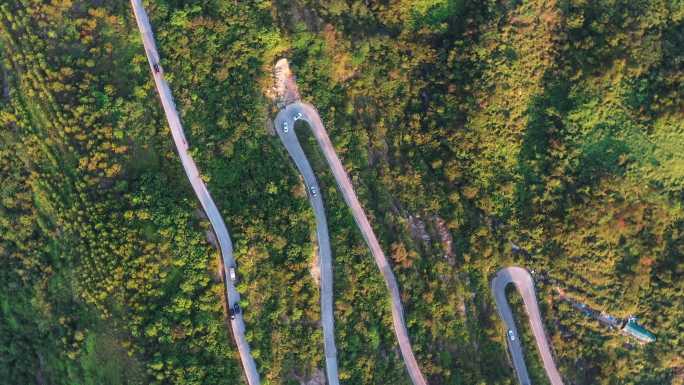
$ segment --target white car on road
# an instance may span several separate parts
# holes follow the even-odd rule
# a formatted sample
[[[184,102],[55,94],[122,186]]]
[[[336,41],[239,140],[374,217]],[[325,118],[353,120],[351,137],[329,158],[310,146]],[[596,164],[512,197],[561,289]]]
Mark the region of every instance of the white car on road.
[[[288,133],[289,129],[288,123],[286,122],[283,123],[283,127],[282,129],[284,133]]]
[[[508,331],[508,336],[511,341],[515,341],[515,336],[514,332],[510,329]]]

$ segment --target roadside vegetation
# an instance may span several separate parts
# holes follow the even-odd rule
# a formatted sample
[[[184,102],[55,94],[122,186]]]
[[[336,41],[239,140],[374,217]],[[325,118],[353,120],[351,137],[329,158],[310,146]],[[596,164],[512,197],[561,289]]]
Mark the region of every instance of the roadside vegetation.
[[[324,368],[318,290],[310,268],[315,250],[314,219],[292,161],[267,126],[275,111],[266,95],[275,59],[289,57],[303,97],[317,107],[397,274],[414,351],[430,384],[512,384],[515,380],[489,288],[490,277],[502,266],[515,264],[535,269],[587,303],[618,316],[634,314],[659,337],[655,343],[640,347],[591,324],[561,302],[545,306],[543,316],[565,380],[576,384],[683,383],[684,219],[684,125],[682,87],[683,5],[665,1],[492,1],[438,0],[366,1],[316,0],[203,1],[147,0],[165,72],[175,97],[195,159],[230,230],[235,247],[248,338],[265,384],[298,384]],[[128,2],[22,1],[0,2],[0,56],[2,60],[0,106],[0,376],[11,383],[92,384],[218,384],[244,381],[223,309],[223,287],[209,230],[175,154]],[[318,174],[328,216],[334,260],[336,336],[342,382],[348,384],[410,384],[394,339],[384,283],[308,132],[299,130]],[[540,285],[539,299],[552,298],[553,285]],[[529,252],[513,253],[511,241]]]

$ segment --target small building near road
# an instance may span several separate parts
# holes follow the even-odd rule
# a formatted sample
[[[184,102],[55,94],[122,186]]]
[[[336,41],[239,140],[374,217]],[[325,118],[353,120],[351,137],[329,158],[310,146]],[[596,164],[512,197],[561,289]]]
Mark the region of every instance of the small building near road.
[[[624,324],[621,330],[624,333],[632,336],[641,342],[646,343],[654,342],[657,338],[653,334],[637,323],[636,317],[630,317]]]

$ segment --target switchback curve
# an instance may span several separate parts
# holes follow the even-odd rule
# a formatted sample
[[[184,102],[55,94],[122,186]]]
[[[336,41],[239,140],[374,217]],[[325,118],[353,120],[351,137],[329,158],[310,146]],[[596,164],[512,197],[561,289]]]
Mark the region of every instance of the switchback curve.
[[[531,383],[524,359],[522,348],[512,312],[506,297],[506,287],[512,283],[521,295],[530,323],[545,370],[552,385],[563,385],[562,379],[556,367],[544,329],[537,301],[533,279],[526,269],[514,266],[504,268],[498,271],[491,284],[492,293],[500,316],[512,334],[506,337],[518,380],[521,385],[527,385]]]
[[[398,343],[409,375],[414,385],[423,385],[427,384],[415,358],[411,345],[404,319],[402,304],[398,284],[361,205],[356,195],[350,180],[329,138],[317,111],[313,106],[298,101],[288,105],[277,114],[274,122],[276,130],[281,140],[303,175],[309,191],[311,187],[318,188],[315,178],[301,147],[294,131],[295,120],[303,120],[308,123],[321,149],[347,205],[350,209],[354,219],[375,260],[376,264],[381,272],[391,297],[391,308],[393,324]],[[321,298],[324,335],[324,348],[326,352],[326,359],[336,357],[336,352],[334,346],[334,330],[332,308],[332,273],[330,269],[329,278],[325,279],[326,268],[322,263],[321,276]],[[322,200],[312,200],[317,218],[325,216]],[[306,173],[300,165],[308,165]],[[285,123],[288,128],[286,133],[284,129]],[[332,372],[328,370],[329,379]],[[337,365],[335,360],[335,374]]]

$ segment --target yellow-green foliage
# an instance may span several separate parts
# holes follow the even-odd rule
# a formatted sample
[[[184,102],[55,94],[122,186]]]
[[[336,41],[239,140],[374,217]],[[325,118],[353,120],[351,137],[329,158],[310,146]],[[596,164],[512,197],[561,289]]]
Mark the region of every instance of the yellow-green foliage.
[[[565,381],[580,384],[671,383],[681,368],[684,281],[682,195],[684,189],[681,4],[662,0],[522,1],[401,0],[199,1],[146,0],[162,60],[197,163],[230,229],[235,246],[247,334],[265,384],[296,384],[324,368],[317,285],[310,271],[315,248],[314,220],[296,171],[279,141],[264,128],[271,109],[265,98],[274,59],[288,55],[304,99],[316,105],[386,251],[392,256],[415,354],[431,384],[511,384],[515,381],[489,290],[490,276],[503,265],[515,264],[537,269],[547,280],[538,287],[548,331]],[[42,376],[50,383],[213,384],[240,380],[240,365],[225,319],[217,253],[207,240],[208,228],[175,154],[128,2],[22,0],[0,4],[0,178],[0,378],[21,385]],[[406,385],[410,383],[395,343],[385,285],[310,135],[300,134],[321,182],[334,253],[336,338],[342,382],[348,384]],[[636,314],[658,336],[658,343],[635,348],[553,299],[553,286],[561,286],[599,309],[621,315]],[[536,377],[541,378],[538,363],[529,363]],[[529,251],[512,253],[512,243]]]

